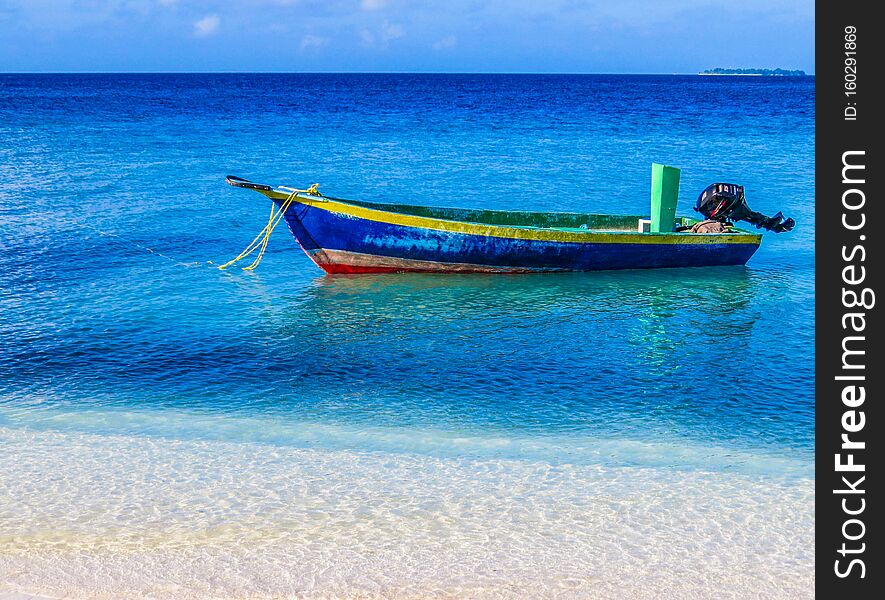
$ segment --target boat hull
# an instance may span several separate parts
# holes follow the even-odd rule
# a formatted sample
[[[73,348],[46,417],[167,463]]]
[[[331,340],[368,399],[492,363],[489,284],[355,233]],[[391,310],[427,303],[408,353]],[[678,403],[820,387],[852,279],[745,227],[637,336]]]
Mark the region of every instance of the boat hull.
[[[285,218],[289,228],[307,255],[327,273],[454,272],[515,273],[744,265],[759,246],[759,236],[747,234],[644,234],[629,232],[604,232],[503,226],[442,220],[402,214],[325,200],[300,201],[288,208]]]

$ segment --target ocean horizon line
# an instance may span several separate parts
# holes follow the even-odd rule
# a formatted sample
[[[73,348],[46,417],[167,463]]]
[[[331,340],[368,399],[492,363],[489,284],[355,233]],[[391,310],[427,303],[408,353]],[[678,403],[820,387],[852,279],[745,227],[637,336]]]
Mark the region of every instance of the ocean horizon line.
[[[525,75],[536,76],[540,75],[559,76],[700,76],[708,74],[700,72],[561,72],[539,71],[249,71],[229,70],[207,71],[136,71],[0,71],[0,75],[473,75]],[[814,77],[815,73],[808,73],[803,77]]]

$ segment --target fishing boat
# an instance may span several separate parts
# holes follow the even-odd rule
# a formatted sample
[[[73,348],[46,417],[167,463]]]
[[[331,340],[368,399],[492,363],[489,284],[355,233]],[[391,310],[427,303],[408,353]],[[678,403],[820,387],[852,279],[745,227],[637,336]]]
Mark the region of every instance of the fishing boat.
[[[762,235],[723,225],[716,233],[692,232],[691,228],[702,221],[687,217],[675,217],[675,198],[678,193],[678,169],[676,173],[676,192],[665,168],[657,169],[659,177],[653,180],[651,220],[647,215],[614,215],[556,212],[529,212],[457,208],[347,200],[320,194],[316,185],[303,189],[267,185],[232,176],[226,177],[227,184],[260,192],[274,202],[268,225],[250,247],[259,250],[259,261],[274,225],[283,218],[308,258],[329,274],[409,272],[517,273],[744,265],[760,245]]]

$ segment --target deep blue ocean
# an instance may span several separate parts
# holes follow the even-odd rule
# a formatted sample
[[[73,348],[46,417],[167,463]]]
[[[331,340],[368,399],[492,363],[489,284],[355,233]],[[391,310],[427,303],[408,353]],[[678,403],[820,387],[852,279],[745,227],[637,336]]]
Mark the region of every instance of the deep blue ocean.
[[[329,74],[97,75],[0,75],[0,428],[9,435],[7,457],[20,448],[19,464],[30,464],[18,434],[75,436],[118,443],[217,443],[236,456],[228,444],[425,460],[515,461],[584,467],[659,469],[661,483],[672,473],[706,472],[806,480],[813,477],[814,349],[814,78],[797,77]],[[746,267],[533,275],[395,275],[327,276],[311,263],[282,226],[256,272],[214,268],[238,254],[267,221],[268,201],[256,194],[224,185],[227,173],[270,184],[304,187],[316,182],[327,195],[364,200],[522,210],[553,210],[635,214],[648,212],[651,162],[682,168],[679,214],[691,216],[695,197],[710,182],[743,183],[751,208],[770,215],[779,210],[799,223],[793,233],[765,234],[762,246]]]

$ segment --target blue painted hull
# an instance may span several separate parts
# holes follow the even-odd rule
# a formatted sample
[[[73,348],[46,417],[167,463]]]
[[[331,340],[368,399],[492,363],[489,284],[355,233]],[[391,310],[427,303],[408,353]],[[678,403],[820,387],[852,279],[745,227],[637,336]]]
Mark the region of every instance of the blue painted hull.
[[[451,231],[406,225],[335,212],[320,204],[299,203],[290,207],[285,216],[289,228],[307,254],[321,267],[331,273],[385,272],[398,271],[526,272],[547,271],[581,271],[736,265],[744,265],[758,247],[758,240],[750,243],[712,243],[706,238],[703,243],[682,243],[691,237],[676,234],[655,238],[644,234],[632,235],[636,242],[557,241],[546,239],[527,239]]]

